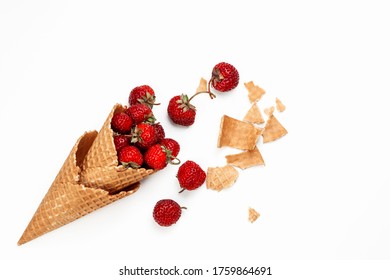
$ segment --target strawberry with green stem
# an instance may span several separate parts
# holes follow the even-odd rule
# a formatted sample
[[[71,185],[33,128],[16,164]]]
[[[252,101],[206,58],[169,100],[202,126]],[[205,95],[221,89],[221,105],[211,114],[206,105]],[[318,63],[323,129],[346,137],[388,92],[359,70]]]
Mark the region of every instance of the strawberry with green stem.
[[[135,126],[135,127],[132,132],[131,138],[131,142],[141,149],[145,150],[155,144],[157,140],[155,127],[151,124],[145,123],[140,123]]]
[[[123,148],[118,152],[118,160],[124,167],[136,169],[141,167],[143,163],[143,156],[139,149],[134,146],[127,146]]]
[[[156,103],[155,101],[156,97],[153,89],[148,85],[142,85],[136,87],[132,89],[129,95],[129,104],[132,105],[136,104],[141,103],[145,104],[151,108],[155,105],[159,105],[161,103]]]
[[[185,94],[174,96],[170,101],[167,109],[168,115],[173,122],[180,125],[185,126],[191,126],[195,122],[196,112],[196,107],[190,103],[193,98],[201,93],[205,93],[209,94],[210,98],[213,99],[217,96],[209,91],[202,91],[196,93],[190,98]]]
[[[168,149],[163,145],[159,144],[156,144],[152,146],[144,153],[144,160],[146,164],[148,167],[156,170],[160,170],[165,168],[168,164],[168,163],[176,165],[180,164],[180,160],[172,155],[172,151]]]

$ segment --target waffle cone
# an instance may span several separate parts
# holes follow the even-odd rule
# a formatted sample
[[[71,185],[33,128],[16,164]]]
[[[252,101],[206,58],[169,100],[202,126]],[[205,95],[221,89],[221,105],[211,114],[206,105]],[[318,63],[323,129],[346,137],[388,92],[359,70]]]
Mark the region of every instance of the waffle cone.
[[[111,193],[115,193],[128,186],[143,179],[153,173],[155,173],[153,169],[138,168],[140,169],[125,168],[122,166],[118,166],[117,152],[113,140],[114,133],[111,127],[111,119],[115,113],[123,112],[125,109],[122,105],[116,104],[113,108],[88,152],[83,161],[83,169],[80,180],[86,187],[97,188],[103,189]]]
[[[139,187],[139,183],[130,184],[120,192],[111,194],[107,191],[100,189],[90,188],[85,186],[79,182],[79,175],[82,169],[82,164],[86,156],[97,139],[98,133],[94,131],[92,132],[87,132],[79,138],[70,153],[48,191],[39,206],[20,239],[17,245],[21,245],[86,215],[115,201],[132,194],[137,191]]]

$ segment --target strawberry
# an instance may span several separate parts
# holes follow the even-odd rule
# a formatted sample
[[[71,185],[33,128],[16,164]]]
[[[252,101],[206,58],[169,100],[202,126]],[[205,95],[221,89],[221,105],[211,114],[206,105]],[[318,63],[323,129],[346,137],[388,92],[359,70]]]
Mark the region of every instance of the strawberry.
[[[174,96],[170,101],[167,110],[169,116],[172,121],[177,124],[184,126],[190,126],[194,123],[196,115],[196,107],[189,102],[197,95],[201,93],[208,93],[211,99],[215,98],[215,95],[210,92],[198,92],[190,98],[185,94]]]
[[[224,92],[229,91],[233,89],[238,86],[239,80],[239,74],[236,68],[232,65],[228,63],[224,62],[221,62],[214,66],[214,67],[212,71],[212,76],[209,82],[209,91],[210,89],[210,84],[217,90],[221,92]]]
[[[143,103],[147,105],[152,108],[154,104],[155,105],[158,105],[158,103],[155,103],[155,95],[154,91],[150,86],[146,85],[142,85],[136,87],[132,89],[129,95],[129,104],[132,105],[140,103]]]
[[[140,151],[134,146],[126,146],[119,151],[118,156],[118,160],[123,166],[128,167],[135,168],[139,168],[143,163],[143,157]]]
[[[142,122],[154,123],[155,119],[155,118],[151,109],[151,108],[143,103],[139,103],[137,104],[131,105],[130,107],[126,109],[125,113],[127,113],[132,119],[134,123],[134,124],[138,124]]]
[[[198,188],[204,183],[206,178],[206,174],[198,164],[192,161],[188,160],[179,167],[177,175],[178,180],[180,185],[182,189],[180,192],[184,191],[185,190],[194,190]]]
[[[123,112],[121,112],[113,115],[111,122],[111,126],[114,131],[121,134],[125,134],[130,132],[133,125],[133,122],[130,116]]]
[[[127,137],[123,135],[115,135],[114,138],[114,143],[116,150],[117,151],[118,151],[127,146],[129,146],[129,141],[128,137]]]
[[[176,158],[174,158],[178,161],[174,162],[171,160],[172,156],[171,151],[169,150],[164,146],[160,144],[156,144],[152,146],[144,153],[144,159],[147,166],[151,168],[156,170],[160,170],[166,167],[168,163],[173,164],[180,164],[180,160]]]
[[[154,126],[150,124],[146,123],[140,123],[135,126],[132,135],[131,143],[135,143],[136,146],[140,148],[145,150],[152,146],[152,145],[156,143],[156,132]]]
[[[153,210],[153,217],[157,224],[161,226],[167,227],[172,225],[176,223],[180,218],[181,217],[182,209],[186,209],[185,207],[181,207],[177,202],[171,199],[163,199],[159,201],[158,201],[155,206]]]
[[[154,126],[156,132],[156,136],[157,140],[156,141],[157,143],[161,141],[161,140],[165,138],[165,132],[163,126],[159,123],[155,123]]]
[[[165,146],[166,149],[171,151],[171,160],[174,160],[179,153],[180,151],[180,147],[179,143],[175,140],[170,138],[164,138],[158,143],[160,144],[164,146]]]

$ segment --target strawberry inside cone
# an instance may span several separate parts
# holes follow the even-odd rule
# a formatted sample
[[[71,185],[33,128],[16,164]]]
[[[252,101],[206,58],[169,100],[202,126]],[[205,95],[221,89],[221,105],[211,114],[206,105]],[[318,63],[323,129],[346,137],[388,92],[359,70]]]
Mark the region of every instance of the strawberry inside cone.
[[[144,160],[146,164],[148,167],[156,170],[160,170],[165,168],[168,164],[169,163],[175,165],[176,165],[180,164],[180,160],[172,155],[172,151],[167,148],[163,145],[159,144],[155,144],[146,151],[144,155]]]
[[[191,126],[195,122],[196,112],[196,107],[190,103],[193,98],[201,93],[205,93],[209,94],[210,98],[213,99],[217,96],[209,91],[202,91],[195,94],[190,98],[185,94],[174,96],[170,101],[167,110],[169,116],[172,121],[177,124],[184,126]]]

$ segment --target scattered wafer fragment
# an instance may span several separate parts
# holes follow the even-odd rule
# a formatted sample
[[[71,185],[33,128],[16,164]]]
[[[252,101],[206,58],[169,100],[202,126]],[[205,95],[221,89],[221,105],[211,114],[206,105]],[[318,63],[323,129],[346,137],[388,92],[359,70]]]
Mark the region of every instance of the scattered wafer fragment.
[[[255,127],[253,124],[238,120],[228,116],[224,115],[221,119],[221,121],[217,147],[222,147],[227,146],[240,149],[246,150],[250,150],[254,149],[259,138],[262,132],[262,129]]]
[[[274,115],[271,115],[267,121],[263,133],[262,132],[263,138],[263,142],[265,143],[273,141],[287,134],[288,133],[287,131],[280,123],[275,117]]]
[[[276,98],[275,103],[276,101],[276,108],[278,112],[283,112],[286,108],[286,106],[279,100],[281,99]]]
[[[253,223],[254,222],[260,217],[260,214],[254,209],[250,207],[249,209],[249,213],[248,218],[249,222]]]
[[[201,78],[197,89],[196,92],[196,93],[201,92],[206,92],[207,90],[207,81],[203,78]]]
[[[256,102],[254,102],[249,110],[246,114],[243,120],[249,122],[259,124],[265,123],[258,106]]]
[[[265,90],[256,85],[254,85],[253,81],[251,81],[249,82],[244,84],[248,91],[248,97],[251,103],[259,101],[264,94],[265,94]]]
[[[226,165],[222,167],[209,167],[207,170],[206,185],[207,189],[211,189],[213,190],[220,191],[233,185],[237,179],[239,175],[238,171],[232,166],[230,165]]]
[[[269,117],[272,115],[273,115],[275,108],[276,107],[272,106],[264,109],[265,114]]]
[[[263,165],[265,164],[262,156],[260,152],[256,146],[255,149],[251,150],[245,151],[241,153],[230,155],[226,155],[225,157],[227,161],[228,164],[231,164],[240,168],[243,169],[258,165]]]

